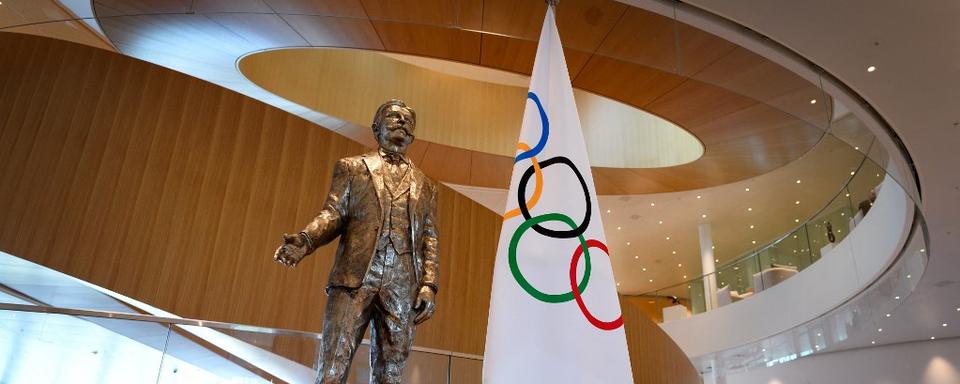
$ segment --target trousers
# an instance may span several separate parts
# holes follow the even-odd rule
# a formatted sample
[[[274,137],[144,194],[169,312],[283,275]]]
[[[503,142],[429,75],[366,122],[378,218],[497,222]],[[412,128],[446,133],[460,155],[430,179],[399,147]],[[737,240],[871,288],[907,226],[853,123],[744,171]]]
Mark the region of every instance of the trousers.
[[[414,303],[419,289],[411,253],[400,253],[390,244],[375,253],[366,276],[359,288],[352,288],[332,286],[328,288],[328,300],[326,305],[316,384],[341,384],[346,382],[351,362],[369,324],[371,328],[370,339],[370,383],[400,383],[403,367],[411,348],[414,336],[415,324]]]

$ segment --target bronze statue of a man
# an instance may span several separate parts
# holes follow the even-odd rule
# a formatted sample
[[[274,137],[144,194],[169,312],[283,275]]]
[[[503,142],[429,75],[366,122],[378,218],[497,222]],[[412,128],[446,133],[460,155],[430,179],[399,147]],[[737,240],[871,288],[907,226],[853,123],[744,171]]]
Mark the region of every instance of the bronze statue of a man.
[[[293,267],[317,248],[341,236],[326,290],[328,296],[320,351],[317,383],[345,383],[355,350],[371,323],[370,381],[374,383],[400,383],[402,370],[412,345],[415,326],[431,317],[435,309],[434,297],[438,289],[438,235],[436,225],[437,190],[434,184],[403,155],[414,139],[416,113],[399,100],[390,100],[378,108],[372,126],[380,149],[362,155],[340,159],[335,166],[331,188],[321,211],[298,235],[283,235],[284,243],[277,250],[274,257],[277,262]]]

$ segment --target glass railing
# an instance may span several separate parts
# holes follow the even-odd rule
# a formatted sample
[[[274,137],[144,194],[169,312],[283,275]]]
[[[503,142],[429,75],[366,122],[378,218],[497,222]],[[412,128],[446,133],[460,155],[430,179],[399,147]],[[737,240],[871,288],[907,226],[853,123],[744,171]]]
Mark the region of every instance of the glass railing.
[[[4,383],[265,383],[273,382],[312,383],[315,379],[320,335],[316,333],[169,317],[45,306],[26,303],[15,303],[8,297],[0,306],[0,381]],[[480,383],[482,357],[415,347],[405,366],[403,383]],[[369,374],[367,340],[356,352],[348,383],[367,383]]]
[[[798,274],[824,257],[828,257],[835,246],[844,240],[866,216],[879,193],[901,194],[915,206],[909,193],[873,159],[886,159],[883,151],[872,147],[879,146],[874,139],[867,142],[864,146],[851,144],[850,138],[838,137],[831,130],[823,139],[842,142],[845,151],[853,150],[860,154],[859,163],[852,169],[838,191],[815,213],[803,220],[794,218],[795,226],[782,236],[719,265],[714,272],[639,294],[656,308],[664,312],[664,321],[686,317],[747,299]],[[708,295],[714,295],[712,304],[707,300]],[[862,140],[865,133],[860,132],[857,139]],[[919,210],[914,209],[912,213],[919,216]]]

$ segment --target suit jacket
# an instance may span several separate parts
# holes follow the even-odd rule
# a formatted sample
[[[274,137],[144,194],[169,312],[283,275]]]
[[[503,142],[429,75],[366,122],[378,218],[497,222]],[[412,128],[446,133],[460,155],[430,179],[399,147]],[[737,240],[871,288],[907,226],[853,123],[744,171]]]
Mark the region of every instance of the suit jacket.
[[[361,155],[339,159],[335,166],[331,188],[321,211],[304,230],[317,247],[328,243],[337,237],[341,237],[327,286],[360,287],[372,261],[381,227],[384,221],[384,208],[389,202],[381,168],[384,164],[377,150]],[[409,186],[408,209],[411,246],[418,281],[437,292],[439,282],[438,247],[438,235],[436,223],[437,192],[434,183],[409,162]],[[315,249],[308,249],[308,254],[313,252]]]

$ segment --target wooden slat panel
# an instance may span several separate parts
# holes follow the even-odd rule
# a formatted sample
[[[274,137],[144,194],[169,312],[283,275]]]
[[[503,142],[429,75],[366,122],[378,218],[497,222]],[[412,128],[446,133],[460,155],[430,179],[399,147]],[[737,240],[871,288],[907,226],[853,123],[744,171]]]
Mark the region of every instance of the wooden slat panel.
[[[419,24],[442,25],[457,26],[469,29],[480,29],[480,13],[484,5],[482,0],[362,0],[363,6],[370,19],[381,21],[395,21]]]
[[[480,56],[480,33],[459,29],[451,28],[380,21],[373,21],[374,26],[382,40],[387,51],[399,53],[405,53],[442,58],[474,64],[478,64]]]
[[[364,19],[348,19],[344,18],[304,15],[284,15],[283,18],[289,22],[291,26],[313,46],[324,47],[345,47],[367,49],[383,49],[381,42],[371,23]]]
[[[684,82],[685,78],[666,72],[630,62],[597,55],[593,55],[574,81],[574,86],[619,100],[635,106],[645,106],[660,97],[667,92],[677,87]],[[658,113],[647,108],[647,112]]]
[[[286,14],[301,14],[331,16],[337,16],[353,18],[365,18],[366,16],[360,0],[262,0],[266,3],[277,13]]]
[[[621,297],[620,301],[623,315],[628,345],[630,352],[630,359],[635,383],[645,384],[664,383],[687,384],[696,384],[701,383],[700,375],[683,352],[662,330],[659,326],[651,321],[640,307],[636,306],[631,298]]]

